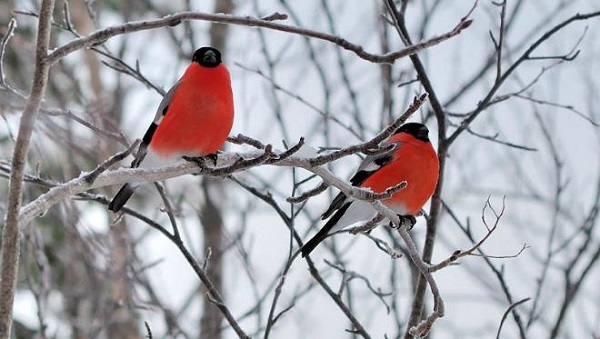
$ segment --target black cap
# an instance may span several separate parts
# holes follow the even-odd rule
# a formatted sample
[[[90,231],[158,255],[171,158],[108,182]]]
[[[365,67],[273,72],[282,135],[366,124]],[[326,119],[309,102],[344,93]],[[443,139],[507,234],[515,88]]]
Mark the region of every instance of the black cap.
[[[429,131],[427,127],[423,124],[419,123],[407,123],[398,128],[394,134],[403,133],[407,133],[422,141],[429,141],[428,135]]]
[[[196,50],[192,58],[192,62],[198,62],[201,66],[205,67],[212,68],[219,66],[222,62],[221,57],[221,53],[217,49],[210,47],[203,47],[197,50]]]

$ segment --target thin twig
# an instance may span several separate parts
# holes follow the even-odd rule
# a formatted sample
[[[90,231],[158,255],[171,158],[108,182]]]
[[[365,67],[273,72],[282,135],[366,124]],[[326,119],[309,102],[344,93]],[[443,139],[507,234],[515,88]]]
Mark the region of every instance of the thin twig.
[[[159,193],[162,200],[165,205],[165,211],[167,214],[173,230],[173,236],[179,240],[181,238],[176,220],[172,206],[163,186],[159,182],[155,182],[154,185]]]
[[[457,260],[461,258],[466,256],[471,255],[476,251],[490,238],[493,233],[497,228],[501,219],[504,214],[506,206],[505,204],[506,196],[503,197],[503,198],[501,211],[497,214],[494,210],[495,220],[493,226],[489,227],[485,218],[485,213],[487,208],[493,209],[490,200],[490,196],[486,201],[483,208],[482,213],[482,220],[487,230],[486,235],[476,243],[469,249],[464,251],[458,250],[454,252],[451,256],[437,264],[430,267],[430,272],[435,272],[439,270],[448,266]],[[521,253],[526,247],[525,245],[523,248],[517,255]]]
[[[11,88],[6,82],[6,76],[4,68],[4,59],[6,47],[10,39],[13,35],[15,29],[17,25],[16,19],[11,18],[9,22],[8,27],[6,33],[2,38],[0,42],[0,88]]]
[[[139,140],[135,141],[129,148],[114,155],[95,168],[93,171],[83,176],[83,178],[88,184],[92,184],[97,178],[101,174],[107,170],[113,165],[127,157],[139,144]]]
[[[144,321],[144,323],[146,331],[146,336],[144,336],[148,339],[152,339],[153,337],[151,330],[151,329],[148,322],[146,321]]]
[[[529,147],[521,145],[516,144],[508,141],[500,140],[498,139],[499,135],[500,134],[496,134],[492,136],[485,135],[478,133],[474,131],[469,127],[467,130],[470,134],[480,138],[486,140],[503,145],[522,150],[529,151],[533,151],[533,152],[537,151],[537,148]]]
[[[529,101],[537,104],[564,109],[569,111],[584,119],[596,127],[600,127],[600,123],[594,120],[582,112],[576,109],[574,106],[561,104],[545,100],[534,98],[531,96],[523,95],[519,94],[515,94],[514,97]]]
[[[505,321],[508,316],[512,311],[513,309],[522,304],[530,300],[532,298],[525,298],[523,299],[518,301],[510,305],[507,309],[503,315],[497,332],[496,339],[500,338],[501,331]]]
[[[270,82],[272,87],[276,90],[280,91],[296,100],[305,105],[317,113],[324,118],[330,120],[350,133],[360,139],[360,134],[351,127],[346,124],[339,119],[333,114],[329,112],[324,111],[309,102],[298,94],[291,91],[285,88],[278,83],[272,78],[268,76],[263,72],[257,69],[253,69],[251,68],[236,62],[235,65],[247,71],[252,72],[260,76]]]
[[[361,225],[348,229],[348,232],[352,234],[365,233],[369,232],[370,231],[375,227],[379,224],[378,223],[385,219],[385,218],[382,214],[378,213],[373,217],[373,218],[362,225]]]
[[[317,282],[321,286],[337,305],[348,318],[355,327],[354,331],[361,336],[366,339],[370,339],[371,337],[367,331],[357,319],[350,309],[344,303],[341,299],[330,287],[324,280],[320,275],[309,256],[306,256],[306,261],[309,266],[309,270],[312,276]]]
[[[328,185],[323,182],[317,186],[305,192],[298,196],[294,197],[290,197],[286,198],[286,202],[290,203],[295,204],[301,203],[307,200],[311,197],[315,196],[325,191],[328,187]]]
[[[240,134],[236,135],[238,136],[231,136],[227,138],[227,141],[236,144],[247,144],[252,146],[258,149],[264,149],[265,145],[261,142],[253,138]]]
[[[359,144],[347,147],[331,153],[311,159],[311,166],[319,166],[324,164],[341,158],[347,155],[366,150],[377,148],[379,144],[391,135],[413,114],[423,105],[429,95],[425,93],[418,96],[415,96],[411,105],[407,108],[403,114],[392,123],[384,130],[369,141]]]
[[[394,292],[381,292],[380,288],[375,289],[372,285],[370,281],[363,275],[355,271],[349,270],[339,264],[335,264],[327,260],[324,260],[327,265],[342,273],[342,284],[347,285],[354,279],[358,279],[364,282],[367,287],[382,303],[385,307],[388,314],[390,310],[390,308],[384,298],[390,296],[394,294]],[[340,292],[337,294],[341,296]]]

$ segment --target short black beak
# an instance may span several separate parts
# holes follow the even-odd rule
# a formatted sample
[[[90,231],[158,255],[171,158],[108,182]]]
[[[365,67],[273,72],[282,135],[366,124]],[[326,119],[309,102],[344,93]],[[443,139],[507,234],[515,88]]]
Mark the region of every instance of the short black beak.
[[[215,64],[217,61],[217,56],[215,52],[208,50],[210,51],[205,52],[202,58],[202,62],[206,64]]]
[[[428,139],[428,135],[429,131],[427,128],[427,127],[424,126],[420,128],[417,133],[417,138],[419,139],[426,140]]]

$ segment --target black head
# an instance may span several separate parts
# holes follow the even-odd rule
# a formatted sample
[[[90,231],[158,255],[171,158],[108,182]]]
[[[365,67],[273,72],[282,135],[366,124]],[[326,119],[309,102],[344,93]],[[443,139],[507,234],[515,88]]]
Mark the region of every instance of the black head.
[[[192,62],[196,62],[200,64],[200,65],[204,67],[213,68],[218,66],[222,63],[221,57],[221,53],[217,49],[210,47],[203,47],[197,50],[196,50],[192,58]]]
[[[429,131],[427,127],[420,123],[406,123],[396,130],[394,134],[403,133],[407,133],[413,136],[419,140],[428,142],[429,140],[428,135]]]

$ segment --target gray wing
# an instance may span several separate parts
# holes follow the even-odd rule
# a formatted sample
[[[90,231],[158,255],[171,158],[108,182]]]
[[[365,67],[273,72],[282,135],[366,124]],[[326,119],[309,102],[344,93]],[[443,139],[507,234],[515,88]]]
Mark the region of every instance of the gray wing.
[[[394,143],[395,147],[384,153],[379,154],[366,157],[361,163],[354,176],[350,180],[353,186],[359,186],[374,173],[392,161],[394,152],[400,147],[401,147],[401,143]],[[379,146],[383,148],[392,145],[392,143],[384,142]]]
[[[180,84],[180,79],[165,95],[160,103],[158,107],[153,121],[143,136],[142,141],[135,155],[135,159],[131,162],[131,167],[134,168],[138,167],[145,157],[147,152],[147,149],[158,126],[161,122],[163,118],[167,113],[174,93]]]
[[[356,172],[350,181],[353,186],[358,186],[370,177],[374,173],[392,161],[393,157],[393,152],[399,147],[401,147],[401,143],[395,143],[396,146],[390,150],[384,153],[370,156],[367,156],[361,163]],[[340,192],[334,199],[328,209],[322,214],[322,220],[327,218],[335,211],[341,208],[346,202],[348,200],[346,195]],[[390,143],[384,142],[379,147],[386,147],[390,145]]]

